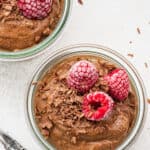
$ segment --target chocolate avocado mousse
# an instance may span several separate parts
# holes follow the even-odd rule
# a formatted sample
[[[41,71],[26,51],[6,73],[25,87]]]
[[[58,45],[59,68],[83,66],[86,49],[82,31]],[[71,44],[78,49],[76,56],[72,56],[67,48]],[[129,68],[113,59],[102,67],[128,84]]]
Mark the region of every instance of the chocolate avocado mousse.
[[[132,85],[125,69],[121,68],[102,58],[88,55],[81,56],[72,56],[63,60],[52,67],[49,70],[36,85],[36,89],[34,99],[34,113],[37,125],[41,133],[49,143],[53,145],[58,150],[113,150],[121,144],[126,138],[132,129],[136,119],[138,105],[134,87]]]
[[[35,45],[43,40],[53,32],[57,25],[61,17],[63,11],[64,5],[64,0],[49,0],[49,5],[47,0],[42,1],[40,5],[40,2],[39,5],[35,5],[42,9],[38,9],[43,11],[39,12],[32,12],[32,11],[37,9],[31,5],[31,4],[35,3],[41,0],[27,0],[29,1],[23,0],[24,1],[18,0],[0,0],[0,48],[1,50],[12,51],[20,50],[31,47]],[[41,13],[43,16],[36,17],[36,15],[38,15]],[[27,7],[27,8],[23,6],[24,5],[28,6]],[[43,8],[43,6],[46,7],[47,5],[47,8]],[[22,4],[18,3],[22,1]],[[26,10],[20,8],[26,8]]]

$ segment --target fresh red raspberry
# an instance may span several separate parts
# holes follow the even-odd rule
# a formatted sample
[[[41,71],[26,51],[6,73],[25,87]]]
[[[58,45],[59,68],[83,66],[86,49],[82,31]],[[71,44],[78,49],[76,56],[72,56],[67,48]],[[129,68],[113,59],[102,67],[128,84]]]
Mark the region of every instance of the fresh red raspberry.
[[[110,114],[113,107],[114,103],[111,97],[107,94],[103,92],[93,92],[95,93],[91,93],[84,97],[83,103],[82,106],[84,116],[89,120],[95,121],[99,121],[105,119]]]
[[[78,91],[82,93],[83,93],[89,90],[95,83],[98,79],[99,75],[98,76],[98,72],[96,68],[91,62],[85,60],[81,60],[83,61],[80,61],[73,65],[70,70],[68,75],[67,80],[69,87],[73,87],[74,88]]]
[[[18,6],[19,8],[22,12],[24,16],[30,19],[42,19],[46,17],[50,13],[52,4],[52,0],[18,0]]]
[[[121,101],[121,100],[125,100],[127,98],[129,91],[129,78],[127,72],[123,69],[116,69],[114,70],[104,77],[104,81],[105,79],[108,83],[109,89],[109,94],[114,98]]]

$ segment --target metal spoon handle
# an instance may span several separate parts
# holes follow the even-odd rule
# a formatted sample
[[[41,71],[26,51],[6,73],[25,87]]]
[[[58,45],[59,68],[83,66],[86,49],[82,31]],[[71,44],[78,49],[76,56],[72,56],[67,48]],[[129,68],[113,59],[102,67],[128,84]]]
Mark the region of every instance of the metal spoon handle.
[[[1,142],[4,146],[6,150],[28,150],[26,149],[19,143],[8,135],[4,133],[1,131],[0,130],[0,134],[1,140],[0,139]]]

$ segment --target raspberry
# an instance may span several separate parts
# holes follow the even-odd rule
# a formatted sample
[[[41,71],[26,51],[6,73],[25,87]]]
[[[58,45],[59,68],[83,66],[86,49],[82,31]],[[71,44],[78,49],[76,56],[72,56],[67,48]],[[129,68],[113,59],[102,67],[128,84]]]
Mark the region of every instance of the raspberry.
[[[19,8],[22,12],[24,16],[30,19],[42,19],[46,17],[50,13],[52,4],[52,0],[18,0],[18,6]]]
[[[109,94],[114,98],[121,101],[122,100],[126,99],[128,95],[129,91],[129,79],[128,75],[124,69],[116,69],[114,70],[104,77],[104,81],[105,79],[108,83],[109,89]]]
[[[103,92],[93,92],[95,93],[91,93],[84,97],[84,98],[82,106],[84,116],[89,120],[95,121],[99,121],[104,119],[108,117],[109,113],[110,114],[113,107],[114,103],[111,97],[107,94]]]
[[[81,60],[83,61],[80,61],[73,65],[70,70],[68,75],[67,80],[69,87],[73,87],[74,88],[78,91],[82,93],[83,93],[89,90],[95,83],[98,79],[99,75],[98,76],[98,72],[96,68],[91,62],[85,60]]]

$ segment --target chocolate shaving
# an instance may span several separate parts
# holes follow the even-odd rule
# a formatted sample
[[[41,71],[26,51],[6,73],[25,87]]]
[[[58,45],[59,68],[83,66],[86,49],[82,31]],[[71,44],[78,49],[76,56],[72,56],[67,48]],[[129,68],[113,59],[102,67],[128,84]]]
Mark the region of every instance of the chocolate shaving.
[[[71,143],[76,144],[77,142],[77,141],[76,137],[72,137],[71,139]]]
[[[147,101],[150,105],[150,98],[148,98]]]
[[[82,0],[78,0],[78,3],[81,5],[83,5],[83,1]]]
[[[138,34],[141,34],[141,30],[137,27],[137,30]]]
[[[134,42],[130,41],[129,40],[129,44],[132,44]]]
[[[135,56],[133,55],[135,54],[129,53],[126,55],[132,58]]]
[[[46,129],[42,129],[41,131],[42,135],[46,138],[44,139],[48,139],[49,135],[49,131]]]
[[[147,67],[148,69],[148,65],[147,62],[144,63],[146,69]]]

